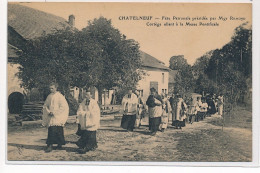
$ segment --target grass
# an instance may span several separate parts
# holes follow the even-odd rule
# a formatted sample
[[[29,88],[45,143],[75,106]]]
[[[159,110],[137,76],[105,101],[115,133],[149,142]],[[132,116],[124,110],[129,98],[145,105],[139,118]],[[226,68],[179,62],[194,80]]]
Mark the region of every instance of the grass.
[[[224,115],[224,132],[220,129],[208,129],[195,132],[191,133],[185,133],[179,134],[180,141],[177,146],[180,151],[186,151],[184,152],[178,152],[179,159],[183,161],[206,162],[239,162],[247,162],[252,161],[252,136],[249,134],[252,129],[252,111],[246,107],[236,106],[231,112]],[[207,122],[217,126],[222,126],[222,119],[218,118],[215,118]]]
[[[252,130],[252,111],[247,107],[238,106],[228,113],[226,112],[224,115],[224,127],[235,127],[248,129]],[[219,126],[222,126],[222,121],[218,120],[213,120],[215,121],[210,122],[211,124]]]

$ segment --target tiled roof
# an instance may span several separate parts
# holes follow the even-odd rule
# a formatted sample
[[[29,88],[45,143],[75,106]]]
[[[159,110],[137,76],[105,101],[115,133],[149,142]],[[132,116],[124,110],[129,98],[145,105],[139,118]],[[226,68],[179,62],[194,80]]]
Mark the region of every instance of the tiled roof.
[[[178,71],[179,70],[170,70],[169,73],[169,83],[175,83],[175,76],[177,75]]]
[[[38,37],[42,35],[43,34],[48,34],[53,32],[56,30],[63,29],[70,26],[65,19],[62,18],[54,15],[50,14],[37,10],[31,8],[16,4],[9,3],[8,6],[8,25],[10,26],[24,38],[27,39],[33,39]]]
[[[140,50],[140,54],[143,68],[144,67],[148,67],[160,69],[169,70],[169,68],[165,66],[165,64],[161,61],[150,55]]]

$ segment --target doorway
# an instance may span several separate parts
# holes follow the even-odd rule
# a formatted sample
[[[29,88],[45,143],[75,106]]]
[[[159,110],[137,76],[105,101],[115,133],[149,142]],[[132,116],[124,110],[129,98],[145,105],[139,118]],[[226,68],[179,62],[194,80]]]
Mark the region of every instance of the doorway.
[[[19,92],[14,92],[10,94],[8,98],[8,105],[9,113],[13,114],[17,114],[21,113],[21,112],[23,108],[24,98],[23,94],[22,94]]]

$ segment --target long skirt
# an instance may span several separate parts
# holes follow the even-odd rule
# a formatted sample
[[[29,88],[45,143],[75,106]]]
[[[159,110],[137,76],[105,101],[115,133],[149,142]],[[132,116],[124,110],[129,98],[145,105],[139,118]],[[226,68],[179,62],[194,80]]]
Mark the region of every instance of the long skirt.
[[[177,127],[175,128],[181,127],[185,127],[186,126],[185,119],[182,121],[176,120],[172,122],[172,126]]]
[[[197,114],[195,114],[195,122],[199,122],[199,118],[200,112],[197,112]]]
[[[180,121],[180,123],[181,127],[185,127],[186,125],[186,119],[182,120],[184,121]]]
[[[208,103],[208,105],[210,108],[208,110],[208,114],[211,115],[215,114],[216,112],[216,108],[214,102],[213,103],[212,101]]]
[[[151,118],[149,116],[149,130],[151,130]]]
[[[48,129],[48,137],[46,143],[48,145],[56,144],[61,145],[65,145],[64,130],[62,126],[50,126]]]
[[[121,122],[121,127],[124,129],[126,129],[130,131],[133,131],[135,124],[136,119],[136,115],[123,115]]]
[[[156,132],[160,129],[159,128],[161,121],[161,117],[157,117],[153,118],[150,118],[150,120],[149,124],[151,132]]]
[[[90,150],[96,148],[97,148],[96,132],[96,131],[81,130],[81,134],[82,133],[80,138],[76,143],[77,146],[82,149],[86,148],[86,149]]]

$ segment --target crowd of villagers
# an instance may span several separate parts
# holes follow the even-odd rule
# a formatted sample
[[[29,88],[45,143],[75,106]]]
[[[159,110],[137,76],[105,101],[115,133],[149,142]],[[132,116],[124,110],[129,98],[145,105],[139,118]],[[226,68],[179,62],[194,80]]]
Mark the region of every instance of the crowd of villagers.
[[[197,99],[184,99],[178,94],[169,97],[165,94],[159,95],[155,88],[151,88],[149,96],[145,103],[139,94],[131,89],[129,89],[127,94],[122,98],[123,114],[121,121],[121,127],[128,131],[132,131],[136,128],[139,128],[145,115],[149,114],[149,128],[151,135],[155,135],[159,131],[163,132],[168,127],[169,117],[172,117],[172,123],[171,125],[177,129],[184,127],[186,122],[192,123],[195,121],[203,120],[206,116],[210,116],[218,111],[218,114],[222,115],[223,109],[223,95],[219,96],[217,101],[215,95],[205,98],[198,97]],[[43,108],[43,126],[48,127],[48,134],[46,142],[47,146],[44,152],[48,153],[55,149],[56,150],[63,150],[63,145],[65,145],[64,130],[64,126],[68,118],[69,112],[69,106],[64,96],[57,90],[59,84],[55,83],[50,83],[49,85],[50,93],[45,101]],[[78,147],[77,152],[80,154],[84,154],[89,151],[93,151],[98,147],[97,142],[96,133],[100,125],[100,108],[96,100],[92,99],[90,91],[86,90],[85,98],[81,102],[77,111],[77,117],[76,121],[78,125],[78,129],[75,133],[80,137],[76,144]],[[52,146],[57,143],[56,147]]]

